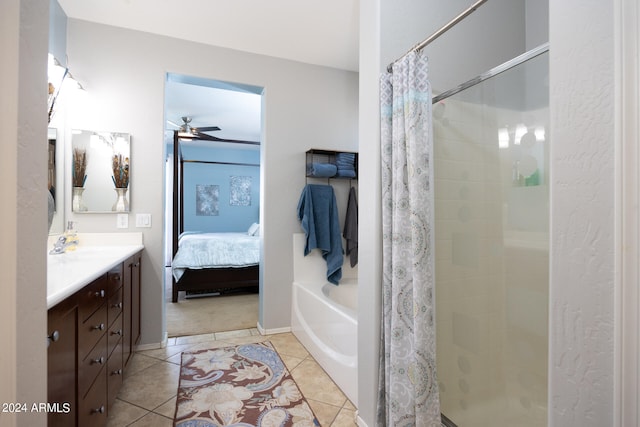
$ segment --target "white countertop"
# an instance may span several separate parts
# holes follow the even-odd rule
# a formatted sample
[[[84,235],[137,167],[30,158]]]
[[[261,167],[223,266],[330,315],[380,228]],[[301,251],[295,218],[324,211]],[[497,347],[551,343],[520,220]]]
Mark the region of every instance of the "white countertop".
[[[141,233],[78,233],[80,243],[76,250],[57,255],[48,254],[47,277],[47,308],[51,308],[117,265],[144,248]],[[53,246],[51,238],[47,248],[47,253]]]

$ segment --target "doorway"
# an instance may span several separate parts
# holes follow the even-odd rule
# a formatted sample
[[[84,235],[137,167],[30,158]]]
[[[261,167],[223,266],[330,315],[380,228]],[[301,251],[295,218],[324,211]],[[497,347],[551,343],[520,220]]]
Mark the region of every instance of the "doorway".
[[[260,241],[261,164],[262,104],[263,88],[249,85],[168,73],[165,84],[165,228],[164,232],[165,266],[164,283],[166,311],[166,329],[169,337],[222,332],[241,329],[256,329],[259,306],[258,286],[234,286],[229,288],[219,279],[219,260],[198,260],[206,266],[193,266],[193,271],[201,272],[205,269],[212,269],[211,289],[182,291],[177,293],[177,302],[172,302],[174,278],[181,273],[172,265],[175,255],[174,240],[182,236],[185,240],[235,235],[241,239],[251,236]],[[180,229],[172,227],[176,200],[174,192],[174,139],[180,147],[180,186],[177,192],[181,198]],[[249,265],[255,261],[243,258],[236,262]]]

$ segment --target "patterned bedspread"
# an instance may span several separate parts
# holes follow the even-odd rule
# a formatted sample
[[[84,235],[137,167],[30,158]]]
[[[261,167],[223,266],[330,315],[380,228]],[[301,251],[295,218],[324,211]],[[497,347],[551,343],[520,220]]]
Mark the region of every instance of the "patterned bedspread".
[[[176,281],[180,279],[186,269],[245,267],[259,264],[260,255],[259,246],[259,236],[250,236],[245,233],[232,233],[216,233],[184,234],[179,241],[179,248],[172,262],[172,271]]]

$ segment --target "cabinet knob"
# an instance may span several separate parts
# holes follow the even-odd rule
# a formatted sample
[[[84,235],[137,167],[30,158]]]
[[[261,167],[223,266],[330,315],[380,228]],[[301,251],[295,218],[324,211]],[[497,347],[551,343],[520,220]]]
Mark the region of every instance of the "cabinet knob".
[[[103,290],[99,290],[101,291],[95,292],[95,296],[97,297],[104,298],[105,296],[105,291]]]
[[[101,357],[97,359],[94,359],[93,358],[92,363],[103,364],[104,364],[105,360],[105,358],[103,357]]]
[[[112,371],[111,375],[122,375],[122,369],[118,369],[113,371]]]
[[[53,342],[57,342],[59,339],[60,335],[58,330],[55,330],[52,334],[47,337],[47,348]]]
[[[105,328],[105,324],[103,323],[100,324],[92,327],[94,328],[91,329],[96,330],[104,330]]]
[[[122,336],[122,330],[117,330],[119,331],[112,332],[112,335],[117,335]]]
[[[120,281],[120,279],[121,279],[119,274],[117,274],[113,276],[113,280],[116,281]]]
[[[120,310],[123,306],[122,302],[118,302],[120,303],[113,304],[112,307],[113,308],[120,308]]]
[[[105,412],[105,408],[104,405],[102,405],[98,408],[91,409],[91,413],[94,414],[98,413],[103,414]]]

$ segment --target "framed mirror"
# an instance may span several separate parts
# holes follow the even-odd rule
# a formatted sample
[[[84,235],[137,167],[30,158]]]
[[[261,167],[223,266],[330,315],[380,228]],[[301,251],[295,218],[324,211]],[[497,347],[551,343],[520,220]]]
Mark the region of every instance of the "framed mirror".
[[[72,130],[71,197],[72,209],[73,213],[112,213],[129,212],[130,144],[130,135],[127,133],[90,131],[86,130]]]

